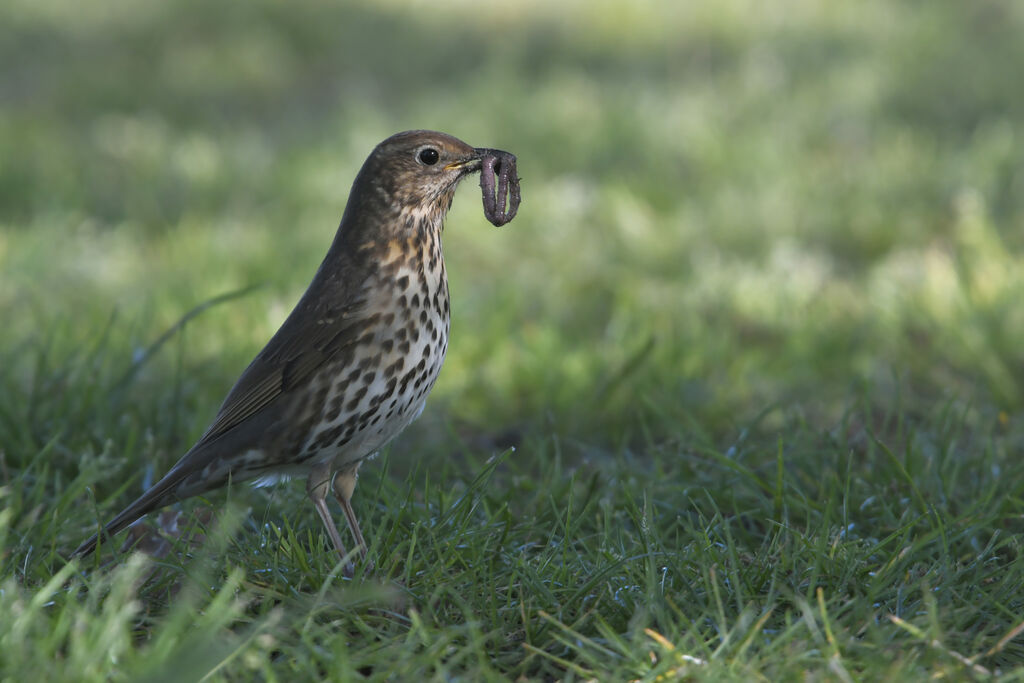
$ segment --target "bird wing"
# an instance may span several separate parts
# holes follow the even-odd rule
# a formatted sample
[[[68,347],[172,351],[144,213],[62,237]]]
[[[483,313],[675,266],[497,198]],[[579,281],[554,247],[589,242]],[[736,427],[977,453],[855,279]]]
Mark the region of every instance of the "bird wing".
[[[213,422],[201,438],[171,469],[165,476],[107,524],[102,533],[106,536],[112,536],[149,512],[166,504],[168,494],[187,476],[208,461],[212,453],[205,448],[297,386],[327,362],[353,343],[367,308],[364,296],[342,296],[335,285],[334,298],[323,298],[324,283],[315,278],[309,289],[280,329],[250,364],[229,393]],[[94,551],[99,537],[97,533],[80,545],[72,555],[81,556]],[[360,292],[365,277],[350,278],[348,292]],[[334,301],[333,305],[325,305],[324,301]]]
[[[350,302],[333,310],[325,310],[303,305],[312,298],[307,294],[267,345],[248,366],[227,396],[212,423],[194,447],[193,451],[219,438],[273,402],[294,387],[299,386],[328,361],[356,341],[354,332],[366,308],[365,301]]]

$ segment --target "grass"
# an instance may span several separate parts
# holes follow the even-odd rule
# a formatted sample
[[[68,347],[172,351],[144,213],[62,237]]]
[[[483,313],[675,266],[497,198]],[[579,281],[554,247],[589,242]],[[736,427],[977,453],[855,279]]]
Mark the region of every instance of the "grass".
[[[436,3],[230,3],[16,0],[0,8],[0,541],[0,679],[111,680],[455,679],[460,680],[895,680],[1024,678],[1024,346],[1024,92],[1019,85],[1024,14],[1016,2],[758,2]],[[319,264],[362,158],[385,135],[419,126],[517,153],[524,187],[520,216],[500,231],[486,224],[474,189],[461,189],[445,230],[454,319],[448,361],[423,417],[363,471],[355,502],[376,567],[344,580],[299,482],[255,492],[244,485],[182,506],[181,522],[205,539],[155,561],[114,552],[69,565],[66,553],[169,467],[202,431],[235,377],[281,322]],[[246,292],[175,325],[200,304],[241,289]]]

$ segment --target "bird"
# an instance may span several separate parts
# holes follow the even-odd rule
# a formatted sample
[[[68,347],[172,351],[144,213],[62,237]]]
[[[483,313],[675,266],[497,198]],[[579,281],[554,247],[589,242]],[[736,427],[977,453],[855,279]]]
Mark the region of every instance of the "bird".
[[[307,492],[349,577],[354,567],[326,503],[329,489],[341,506],[361,560],[366,563],[367,546],[351,504],[360,467],[420,415],[446,357],[450,325],[450,301],[441,241],[444,221],[461,179],[480,171],[485,216],[495,225],[504,225],[515,215],[520,199],[515,156],[501,150],[473,147],[449,134],[414,129],[390,136],[375,147],[355,177],[339,227],[328,251],[308,287],[284,323],[241,374],[203,435],[161,479],[76,549],[71,557],[84,557],[96,549],[100,535],[110,538],[147,514],[175,502],[245,480],[261,486],[304,475]],[[510,193],[506,211],[504,193]]]

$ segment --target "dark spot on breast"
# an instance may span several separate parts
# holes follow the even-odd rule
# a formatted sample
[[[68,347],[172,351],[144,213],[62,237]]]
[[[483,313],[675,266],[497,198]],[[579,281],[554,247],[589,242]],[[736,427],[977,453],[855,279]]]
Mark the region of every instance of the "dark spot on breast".
[[[342,392],[339,392],[331,401],[330,408],[325,417],[326,420],[333,421],[339,417],[341,411],[341,407],[344,400],[344,396]]]
[[[367,392],[367,387],[364,386],[357,390],[354,395],[351,401],[347,402],[346,409],[349,411],[354,411],[358,405],[360,401]]]
[[[403,375],[401,379],[401,385],[400,383],[399,393],[404,395],[407,391],[407,388],[410,383],[414,381],[416,372],[416,369],[412,369]]]
[[[321,433],[314,443],[313,446],[319,450],[322,450],[333,445],[339,438],[344,427],[342,424]]]
[[[362,376],[362,383],[368,385],[372,383],[376,376],[376,372],[370,371]]]
[[[408,286],[409,282],[409,278],[406,274],[397,280],[397,285],[400,289],[405,290]]]
[[[393,376],[397,371],[401,370],[404,365],[404,358],[400,357],[393,363],[387,366],[384,370],[384,377],[389,378]]]
[[[382,348],[385,353],[390,353],[394,345],[393,339],[386,339],[382,344]]]

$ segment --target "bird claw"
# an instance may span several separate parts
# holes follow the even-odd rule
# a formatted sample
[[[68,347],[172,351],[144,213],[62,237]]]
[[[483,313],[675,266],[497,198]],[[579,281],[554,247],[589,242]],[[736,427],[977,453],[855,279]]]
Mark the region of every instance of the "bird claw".
[[[516,157],[510,153],[499,150],[487,149],[481,157],[481,178],[480,182],[485,216],[495,226],[505,225],[515,217],[520,203],[520,187],[516,169]],[[506,200],[508,203],[506,211]]]

